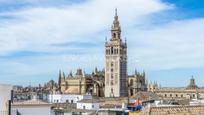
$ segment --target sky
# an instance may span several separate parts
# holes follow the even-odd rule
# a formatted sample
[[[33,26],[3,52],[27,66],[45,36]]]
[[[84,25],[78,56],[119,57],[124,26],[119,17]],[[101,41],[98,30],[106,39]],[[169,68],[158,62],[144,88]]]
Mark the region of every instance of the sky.
[[[26,0],[0,0],[0,83],[18,85],[33,85],[42,84],[52,79],[57,81],[60,69],[67,74],[71,71],[75,73],[77,68],[82,68],[87,73],[91,73],[95,68],[104,69],[104,48],[105,38],[110,39],[110,31],[115,9],[117,7],[120,24],[122,29],[122,39],[127,39],[128,51],[128,74],[133,74],[136,68],[140,72],[145,71],[147,79],[152,82],[156,81],[164,87],[183,87],[187,86],[192,75],[194,76],[196,83],[200,86],[204,86],[204,55],[203,51],[204,47],[204,34],[203,30],[204,24],[204,0],[114,0]]]

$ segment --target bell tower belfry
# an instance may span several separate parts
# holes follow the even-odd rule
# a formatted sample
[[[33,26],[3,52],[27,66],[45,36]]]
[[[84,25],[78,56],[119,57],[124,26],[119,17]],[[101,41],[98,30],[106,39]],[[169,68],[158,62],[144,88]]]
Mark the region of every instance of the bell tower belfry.
[[[119,22],[117,13],[117,9],[115,9],[115,14],[113,23],[111,29],[112,39],[110,40],[117,40],[122,38],[120,38],[121,34],[121,30]]]
[[[127,96],[128,92],[127,85],[127,46],[126,42],[123,42],[121,38],[121,30],[119,21],[118,19],[117,10],[116,8],[115,13],[114,20],[111,29],[111,37],[109,41],[106,41],[105,46],[105,97],[120,97]]]

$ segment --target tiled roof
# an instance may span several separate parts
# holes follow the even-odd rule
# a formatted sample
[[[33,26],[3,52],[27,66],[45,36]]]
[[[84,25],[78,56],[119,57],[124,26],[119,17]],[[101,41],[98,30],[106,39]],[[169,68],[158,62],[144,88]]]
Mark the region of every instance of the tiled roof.
[[[154,99],[159,99],[159,96],[156,94],[152,92],[141,92],[141,91],[137,93],[130,98],[135,98],[135,99],[139,98],[141,100],[146,100],[152,99],[156,100]]]

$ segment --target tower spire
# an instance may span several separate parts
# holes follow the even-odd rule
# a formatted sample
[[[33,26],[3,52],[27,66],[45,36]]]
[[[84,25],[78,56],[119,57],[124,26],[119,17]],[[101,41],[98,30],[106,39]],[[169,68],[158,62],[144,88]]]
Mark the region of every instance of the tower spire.
[[[115,8],[115,16],[117,16],[117,8]]]
[[[115,10],[115,14],[112,26],[111,31],[112,36],[112,40],[119,40],[120,38],[121,31],[120,24],[118,19],[117,8]]]

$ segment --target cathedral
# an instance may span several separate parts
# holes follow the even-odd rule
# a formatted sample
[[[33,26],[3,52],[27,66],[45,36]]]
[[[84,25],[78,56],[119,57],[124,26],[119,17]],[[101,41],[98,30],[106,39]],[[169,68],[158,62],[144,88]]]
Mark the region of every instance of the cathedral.
[[[58,86],[59,90],[62,94],[85,94],[89,93],[96,96],[103,97],[122,97],[131,96],[135,94],[139,91],[147,91],[147,83],[145,77],[145,72],[141,73],[137,72],[133,75],[128,76],[127,69],[127,44],[125,39],[125,43],[121,36],[121,29],[118,17],[117,10],[116,8],[114,19],[111,28],[111,38],[105,42],[105,69],[101,71],[97,71],[97,67],[92,74],[86,74],[81,70],[83,69],[77,69],[77,71],[75,75],[72,74],[72,71],[69,75],[65,75],[64,72],[60,71],[59,74]]]
[[[147,91],[148,89],[147,85],[148,83],[146,79],[145,72],[143,71],[142,73],[135,71],[135,74],[133,75],[128,76],[128,90],[129,88],[128,93],[129,96],[133,96],[135,94],[140,91]]]
[[[104,86],[103,79],[104,73],[103,71],[99,71],[96,69],[91,75],[85,74],[86,73],[81,71],[83,70],[79,68],[74,76],[71,71],[70,74],[66,76],[61,70],[59,73],[59,81],[58,81],[60,92],[63,94],[91,94],[96,96],[103,97],[104,95]]]

